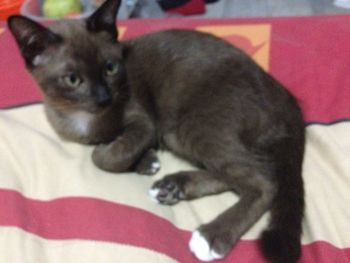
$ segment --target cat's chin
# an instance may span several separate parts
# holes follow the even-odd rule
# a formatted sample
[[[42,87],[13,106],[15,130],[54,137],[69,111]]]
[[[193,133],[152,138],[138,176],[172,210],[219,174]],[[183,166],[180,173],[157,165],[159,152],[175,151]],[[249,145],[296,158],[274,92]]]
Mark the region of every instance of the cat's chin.
[[[78,143],[88,145],[94,145],[107,144],[113,141],[117,137],[113,136],[115,137],[100,138],[82,137],[78,138],[80,139],[71,140],[73,139],[68,139],[68,140],[64,138],[62,139],[69,141]]]

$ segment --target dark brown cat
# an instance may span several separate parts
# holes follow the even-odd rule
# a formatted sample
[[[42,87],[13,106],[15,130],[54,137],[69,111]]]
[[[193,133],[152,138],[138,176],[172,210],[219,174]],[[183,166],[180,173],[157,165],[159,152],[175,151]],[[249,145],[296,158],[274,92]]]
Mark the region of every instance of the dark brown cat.
[[[123,172],[133,169],[143,174],[154,174],[159,168],[155,151],[159,147],[168,149],[199,166],[199,171],[184,171],[169,175],[154,184],[149,193],[161,203],[169,204],[232,190],[241,196],[239,202],[209,223],[201,226],[194,232],[190,241],[190,249],[201,260],[212,260],[224,257],[244,233],[267,211],[271,210],[271,220],[268,228],[262,235],[261,243],[264,254],[270,261],[279,263],[296,262],[300,255],[304,194],[301,174],[304,146],[304,124],[300,110],[294,98],[275,80],[238,49],[211,35],[192,31],[172,30],[150,34],[125,42],[117,42],[116,37],[115,17],[120,4],[119,0],[107,0],[89,19],[78,21],[62,21],[51,25],[49,29],[21,16],[14,16],[9,19],[9,26],[20,48],[28,69],[37,81],[43,92],[45,109],[50,123],[63,138],[82,143],[97,144],[92,157],[96,165],[108,171]]]

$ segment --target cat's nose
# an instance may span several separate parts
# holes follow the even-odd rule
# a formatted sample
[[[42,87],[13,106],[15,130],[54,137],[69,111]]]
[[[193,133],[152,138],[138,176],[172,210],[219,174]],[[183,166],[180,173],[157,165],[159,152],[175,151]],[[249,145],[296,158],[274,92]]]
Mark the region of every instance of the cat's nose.
[[[112,96],[110,92],[110,91],[105,88],[100,88],[97,90],[96,99],[96,104],[100,107],[104,107],[110,105],[112,101]]]
[[[97,102],[97,105],[101,107],[104,107],[110,105],[112,101],[112,98],[110,97],[102,97],[104,98],[99,98]]]

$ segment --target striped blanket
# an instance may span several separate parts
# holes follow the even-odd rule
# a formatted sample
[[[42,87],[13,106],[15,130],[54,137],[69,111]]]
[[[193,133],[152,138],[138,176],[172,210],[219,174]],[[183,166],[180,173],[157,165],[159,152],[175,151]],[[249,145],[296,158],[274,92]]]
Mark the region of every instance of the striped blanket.
[[[115,174],[104,172],[93,166],[91,158],[92,147],[62,141],[55,133],[46,120],[41,102],[41,96],[35,84],[25,69],[16,46],[5,24],[0,24],[0,115],[0,262],[12,263],[43,262],[129,262],[198,262],[189,251],[188,246],[191,231],[202,223],[207,222],[237,201],[237,197],[231,192],[170,206],[164,206],[154,203],[146,194],[154,181],[168,173],[191,168],[189,164],[167,152],[159,152],[162,168],[159,174],[153,177],[140,176],[133,173]],[[303,175],[305,180],[307,205],[304,223],[302,263],[350,263],[350,36],[350,16],[316,17],[228,20],[135,20],[119,22],[121,38],[127,39],[147,32],[170,28],[190,28],[213,33],[242,48],[289,89],[298,99],[302,107],[307,127],[307,141]],[[242,238],[223,262],[248,263],[265,262],[257,246],[259,234],[266,224],[268,215],[264,215]]]

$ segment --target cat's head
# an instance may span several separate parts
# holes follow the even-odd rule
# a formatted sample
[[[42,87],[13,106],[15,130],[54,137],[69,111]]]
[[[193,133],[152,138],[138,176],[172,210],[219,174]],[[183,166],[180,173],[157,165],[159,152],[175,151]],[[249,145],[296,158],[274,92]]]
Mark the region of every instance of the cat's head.
[[[117,39],[118,34],[115,21],[121,0],[107,0],[99,9],[86,19],[80,20],[63,20],[46,27],[23,16],[13,16],[8,19],[8,25],[18,44],[27,67],[43,91],[46,104],[56,108],[69,111],[80,110],[96,113],[100,112],[125,95],[125,81],[126,75],[122,60],[122,48]]]

